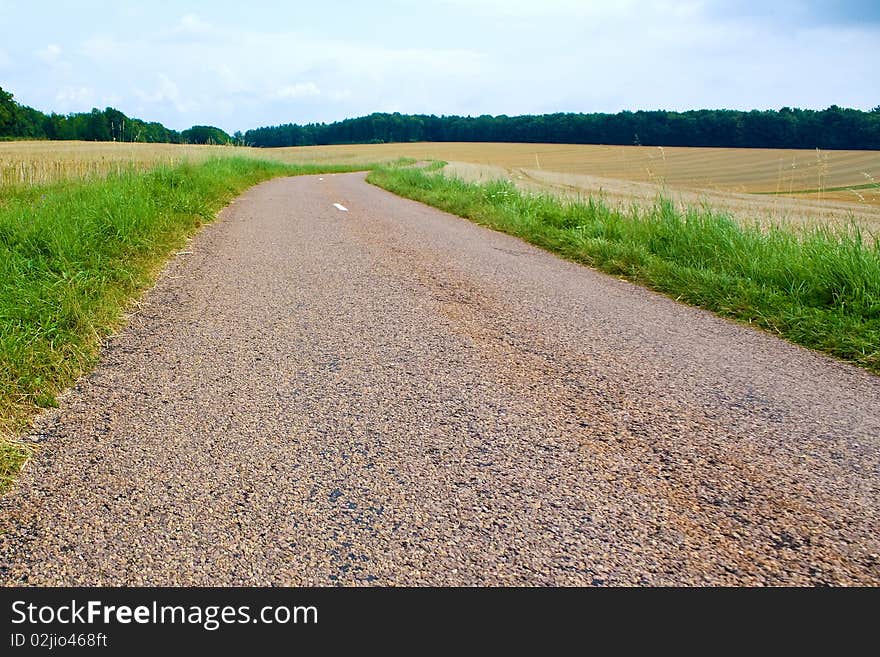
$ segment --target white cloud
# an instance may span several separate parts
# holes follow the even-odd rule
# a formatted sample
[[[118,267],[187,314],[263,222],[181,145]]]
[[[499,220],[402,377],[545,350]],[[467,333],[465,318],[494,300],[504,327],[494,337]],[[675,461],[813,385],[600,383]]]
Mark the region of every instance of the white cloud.
[[[90,85],[66,85],[57,90],[51,110],[60,113],[88,111],[95,107],[100,108],[117,105],[122,99],[117,93],[103,93],[98,91]]]
[[[555,18],[562,17],[567,21],[589,19],[596,21],[623,20],[627,22],[640,22],[646,15],[674,17],[679,18],[699,14],[705,3],[700,1],[662,0],[615,0],[611,2],[604,0],[542,0],[538,2],[531,0],[433,0],[432,4],[453,5],[452,11],[493,17],[544,18],[551,17]]]
[[[61,47],[56,44],[49,44],[43,49],[36,51],[35,55],[43,61],[49,64],[54,64],[58,62],[62,52]]]
[[[633,2],[626,0],[619,0],[615,2],[591,2],[587,0],[544,0],[537,2],[530,0],[437,0],[441,4],[452,5],[465,12],[484,13],[495,16],[508,15],[538,15],[557,14],[561,13],[569,16],[577,15],[614,12],[626,10]]]
[[[85,40],[80,45],[79,50],[85,55],[93,59],[111,58],[114,53],[114,49],[119,46],[119,42],[112,37],[102,36],[97,36]]]
[[[90,87],[86,86],[76,86],[72,87],[66,87],[59,89],[55,96],[55,100],[59,110],[63,112],[74,111],[83,111],[92,107],[97,106],[95,90]]]
[[[315,83],[310,82],[304,83],[297,83],[283,86],[269,96],[274,99],[293,99],[320,95],[321,91]]]
[[[142,101],[152,105],[171,104],[179,113],[186,113],[198,109],[198,103],[192,101],[184,98],[177,83],[164,73],[161,73],[156,76],[157,82],[152,91],[145,91],[139,88],[134,89],[135,95]]]
[[[179,41],[190,43],[208,41],[216,41],[228,36],[230,30],[218,27],[203,20],[196,13],[190,13],[183,16],[173,25],[161,30],[155,35],[156,39],[170,42]]]
[[[121,111],[181,129],[196,123],[212,123],[230,131],[286,122],[328,121],[384,109],[442,114],[525,113],[564,111],[612,111],[645,108],[826,106],[832,103],[861,107],[875,106],[876,73],[871,55],[880,36],[875,24],[786,23],[755,19],[749,11],[721,12],[719,0],[623,0],[619,2],[576,0],[424,0],[419,4],[398,0],[367,7],[361,3],[296,4],[295,8],[211,11],[207,4],[188,3],[188,11],[167,15],[119,0],[111,9],[55,12],[51,22],[39,23],[36,3],[0,1],[0,22],[21,25],[0,43],[1,82],[26,103],[45,110],[68,111],[91,108],[118,96]]]
[[[213,32],[212,26],[202,20],[195,14],[190,13],[181,17],[176,31],[195,33]]]
[[[192,122],[224,124],[233,129],[284,121],[331,120],[357,111],[366,112],[382,106],[387,98],[423,84],[426,75],[449,84],[469,83],[490,70],[489,62],[481,52],[458,48],[398,48],[391,46],[353,43],[342,39],[294,31],[264,31],[225,28],[207,22],[192,14],[178,19],[172,26],[126,40],[105,36],[93,37],[83,42],[78,51],[87,59],[89,69],[97,75],[114,76],[120,85],[128,86],[142,108],[165,122],[170,108],[179,117],[170,123],[178,128]],[[230,118],[247,112],[252,117],[230,125]],[[355,97],[365,104],[362,110],[349,109]],[[145,85],[142,80],[156,80],[153,86]],[[401,109],[407,109],[407,102],[401,102]],[[155,70],[165,71],[157,77]]]

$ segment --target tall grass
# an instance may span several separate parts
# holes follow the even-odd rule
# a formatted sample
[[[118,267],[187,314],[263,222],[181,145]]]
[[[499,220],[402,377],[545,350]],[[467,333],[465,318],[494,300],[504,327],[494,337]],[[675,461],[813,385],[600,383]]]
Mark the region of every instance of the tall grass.
[[[400,195],[418,200],[518,237],[568,258],[645,285],[681,300],[771,331],[790,340],[880,373],[880,242],[863,240],[858,227],[799,230],[784,226],[746,226],[708,208],[695,208],[680,213],[669,200],[659,199],[651,209],[616,210],[594,198],[576,202],[518,192],[512,184],[502,181],[479,185],[413,169],[384,168],[372,171],[367,180]]]
[[[148,172],[124,171],[101,180],[60,183],[47,186],[22,186],[3,190],[0,196],[0,490],[8,482],[28,453],[26,448],[10,439],[39,408],[54,405],[56,395],[95,363],[101,338],[117,326],[127,303],[153,280],[164,260],[235,195],[253,184],[280,175],[346,171],[352,167],[291,165],[225,156],[200,163],[162,166]]]

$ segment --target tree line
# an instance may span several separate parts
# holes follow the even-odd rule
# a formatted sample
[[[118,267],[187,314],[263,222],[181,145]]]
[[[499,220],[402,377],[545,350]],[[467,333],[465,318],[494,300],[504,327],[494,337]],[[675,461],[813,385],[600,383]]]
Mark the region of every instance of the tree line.
[[[616,114],[596,113],[564,113],[516,116],[480,116],[476,117],[392,114],[382,113],[331,123],[287,124],[250,130],[244,133],[244,143],[263,147],[425,141],[442,142],[519,142],[714,147],[858,149],[869,150],[880,149],[880,105],[869,112],[832,106],[824,110],[794,109],[785,107],[777,111],[697,110],[681,112],[657,111],[624,111]]]
[[[11,93],[0,88],[0,138],[136,142],[211,144],[233,144],[233,138],[221,129],[211,126],[196,126],[179,132],[168,128],[158,122],[148,122],[127,116],[120,111],[109,107],[102,111],[96,108],[88,112],[66,114],[46,113],[17,103]]]
[[[287,124],[258,128],[230,135],[214,126],[196,126],[178,133],[158,123],[132,118],[113,108],[64,115],[48,114],[16,103],[11,94],[0,89],[0,138],[61,139],[187,143],[239,144],[262,147],[429,141],[570,143],[663,146],[802,148],[880,150],[880,106],[868,111],[832,106],[824,110],[794,109],[740,111],[736,110],[648,111],[609,113],[563,113],[515,116],[447,116],[377,113],[330,123]]]

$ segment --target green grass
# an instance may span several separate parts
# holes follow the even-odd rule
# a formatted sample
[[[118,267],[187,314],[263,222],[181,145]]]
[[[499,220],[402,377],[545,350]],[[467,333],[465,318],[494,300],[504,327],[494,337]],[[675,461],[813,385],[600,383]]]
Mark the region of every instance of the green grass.
[[[397,194],[417,200],[518,237],[570,259],[655,289],[679,300],[772,331],[788,340],[880,373],[880,241],[863,240],[858,228],[798,230],[781,225],[771,227],[745,226],[707,208],[693,208],[682,214],[671,201],[660,198],[652,209],[615,210],[596,198],[571,203],[551,196],[523,194],[507,181],[473,184],[416,169],[384,168],[371,171],[368,181]]]
[[[152,283],[165,260],[231,199],[249,186],[276,176],[349,171],[368,167],[322,166],[299,166],[233,157],[224,157],[200,163],[157,168],[145,173],[124,173],[102,180],[3,190],[0,199],[0,490],[8,485],[31,450],[14,439],[39,409],[55,405],[56,395],[95,364],[101,339],[119,325],[125,308],[141,291]]]

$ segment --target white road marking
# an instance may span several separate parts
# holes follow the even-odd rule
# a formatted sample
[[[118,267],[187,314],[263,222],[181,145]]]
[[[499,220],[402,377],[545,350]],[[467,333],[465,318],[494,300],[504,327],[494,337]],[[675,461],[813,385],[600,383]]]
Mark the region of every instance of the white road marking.
[[[324,179],[323,177],[319,177],[319,181],[323,181]]]
[[[344,212],[348,212],[348,209],[344,206],[339,203],[334,203],[333,205],[339,210]]]

